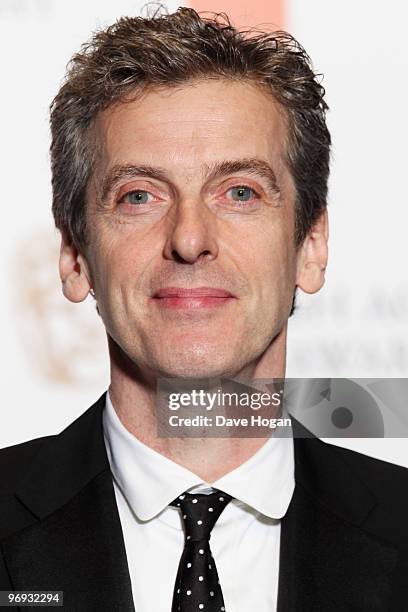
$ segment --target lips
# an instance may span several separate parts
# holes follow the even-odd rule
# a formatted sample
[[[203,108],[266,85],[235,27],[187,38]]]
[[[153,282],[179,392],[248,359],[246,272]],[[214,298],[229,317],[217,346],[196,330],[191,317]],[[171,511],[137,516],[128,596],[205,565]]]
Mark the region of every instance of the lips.
[[[169,287],[161,289],[154,294],[154,297],[159,299],[168,298],[177,298],[208,297],[223,298],[234,297],[231,293],[225,290],[219,288],[203,287],[191,288]]]
[[[187,288],[177,287],[166,287],[158,290],[153,297],[155,302],[158,306],[166,308],[187,309],[209,308],[218,307],[232,301],[236,297],[230,292],[222,288],[206,287]]]

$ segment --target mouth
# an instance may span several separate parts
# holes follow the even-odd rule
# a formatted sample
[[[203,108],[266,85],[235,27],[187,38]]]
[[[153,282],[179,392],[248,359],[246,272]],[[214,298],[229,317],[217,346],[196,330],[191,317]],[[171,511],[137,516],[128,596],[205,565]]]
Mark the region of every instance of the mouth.
[[[178,287],[165,287],[157,291],[153,296],[153,300],[157,306],[165,308],[184,309],[216,308],[226,305],[237,298],[228,291],[221,288],[205,287],[188,288]]]

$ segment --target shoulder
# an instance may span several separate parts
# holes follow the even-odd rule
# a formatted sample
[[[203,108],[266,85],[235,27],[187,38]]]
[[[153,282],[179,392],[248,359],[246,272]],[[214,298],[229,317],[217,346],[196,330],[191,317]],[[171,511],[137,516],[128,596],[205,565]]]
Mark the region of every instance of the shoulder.
[[[407,487],[408,475],[408,468],[386,461],[378,459],[356,451],[325,442],[322,443],[334,452],[354,470],[357,476],[363,479],[368,486],[374,490],[383,491],[385,487],[390,487],[403,484]]]
[[[0,449],[0,492],[9,491],[14,489],[18,481],[25,473],[37,453],[46,441],[56,436],[45,436]]]
[[[49,436],[30,440],[23,443],[0,449],[0,540],[32,523],[33,519],[33,515],[19,503],[15,495],[15,491],[19,483],[25,476],[43,445],[48,440],[55,436]]]
[[[327,442],[317,437],[292,416],[292,422],[295,436],[294,440],[299,464],[308,463],[312,472],[316,474],[321,472],[335,475],[331,472],[335,468],[347,474],[355,476],[371,489],[381,495],[384,489],[391,489],[403,485],[407,488],[408,468],[389,462],[372,457],[363,453]]]
[[[376,534],[388,542],[408,548],[408,532],[406,526],[406,518],[408,514],[408,468],[382,460],[348,449],[330,444],[324,443],[333,452],[350,468],[352,473],[369,489],[376,499],[376,503],[366,520],[365,528],[372,533]]]

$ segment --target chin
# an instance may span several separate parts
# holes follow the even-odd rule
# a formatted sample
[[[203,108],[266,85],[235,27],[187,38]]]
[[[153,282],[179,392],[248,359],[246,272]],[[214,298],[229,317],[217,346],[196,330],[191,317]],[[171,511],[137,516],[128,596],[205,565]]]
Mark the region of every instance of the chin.
[[[243,367],[245,363],[238,362],[236,358],[218,353],[198,354],[191,354],[190,352],[179,356],[171,355],[168,360],[164,360],[159,364],[156,371],[160,372],[159,376],[166,378],[180,378],[197,379],[208,378],[231,377],[237,374]]]
[[[207,366],[197,366],[177,364],[176,366],[167,368],[160,372],[160,377],[165,378],[176,378],[194,380],[223,377],[226,376],[224,369]]]

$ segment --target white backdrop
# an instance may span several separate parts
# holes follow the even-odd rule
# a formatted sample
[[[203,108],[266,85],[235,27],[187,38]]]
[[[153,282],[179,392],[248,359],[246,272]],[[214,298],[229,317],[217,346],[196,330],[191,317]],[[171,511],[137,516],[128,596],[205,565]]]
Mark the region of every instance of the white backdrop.
[[[333,139],[333,154],[329,200],[330,238],[330,254],[326,286],[315,296],[302,295],[301,307],[291,323],[288,353],[288,376],[311,377],[408,377],[408,302],[407,243],[408,201],[406,185],[408,126],[406,111],[408,107],[408,55],[406,47],[407,4],[394,0],[385,3],[378,0],[313,1],[289,0],[288,28],[303,44],[312,58],[316,70],[323,73],[329,107],[328,121]],[[335,442],[396,463],[408,465],[408,439],[372,439],[348,440],[342,439]]]
[[[408,278],[406,272],[406,244],[407,200],[405,182],[408,95],[406,79],[408,61],[404,42],[406,18],[405,4],[395,0],[385,4],[370,0],[337,2],[289,0],[286,26],[308,50],[318,71],[323,72],[330,112],[329,124],[333,137],[333,158],[330,188],[330,260],[325,288],[314,296],[300,295],[298,310],[290,322],[287,375],[291,377],[408,377]],[[109,384],[108,358],[103,327],[91,299],[77,306],[66,301],[61,295],[57,268],[58,238],[52,224],[49,162],[48,106],[62,79],[67,61],[95,29],[125,14],[137,14],[144,2],[95,0],[63,2],[56,0],[1,0],[0,21],[2,144],[1,148],[3,233],[0,247],[3,265],[0,321],[2,342],[2,402],[0,410],[0,447],[61,430],[100,396]],[[408,466],[408,440],[343,440],[335,442]],[[168,10],[175,10],[178,2],[167,2]]]

